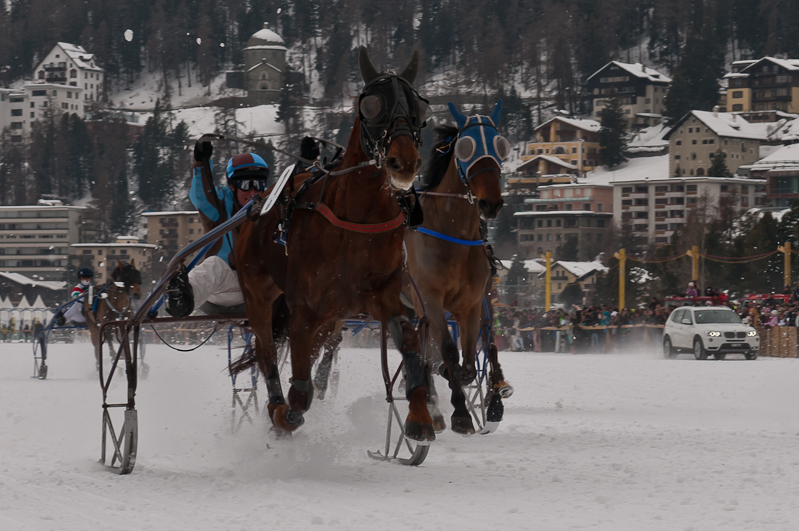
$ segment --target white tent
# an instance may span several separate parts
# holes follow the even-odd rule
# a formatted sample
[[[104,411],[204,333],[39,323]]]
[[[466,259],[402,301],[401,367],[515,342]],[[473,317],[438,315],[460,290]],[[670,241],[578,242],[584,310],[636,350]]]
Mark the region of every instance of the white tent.
[[[46,307],[40,295],[38,295],[32,306],[33,308],[33,321],[41,323],[42,325],[46,325],[52,317],[53,314]]]
[[[32,307],[24,295],[17,306],[16,330],[22,330],[26,324],[32,329],[33,323],[33,314]]]
[[[10,318],[10,310],[14,308],[13,304],[12,304],[8,298],[4,298],[0,297],[0,325],[8,325]]]

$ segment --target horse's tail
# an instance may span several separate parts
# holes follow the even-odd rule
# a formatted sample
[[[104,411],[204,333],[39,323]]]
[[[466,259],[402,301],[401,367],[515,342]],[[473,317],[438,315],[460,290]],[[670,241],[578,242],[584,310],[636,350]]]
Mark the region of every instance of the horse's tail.
[[[288,340],[289,322],[290,312],[285,300],[285,295],[281,294],[273,304],[272,325],[273,341],[278,349],[284,343]],[[247,348],[240,357],[231,363],[229,368],[230,374],[237,374],[250,368],[258,363],[257,353],[255,348]]]

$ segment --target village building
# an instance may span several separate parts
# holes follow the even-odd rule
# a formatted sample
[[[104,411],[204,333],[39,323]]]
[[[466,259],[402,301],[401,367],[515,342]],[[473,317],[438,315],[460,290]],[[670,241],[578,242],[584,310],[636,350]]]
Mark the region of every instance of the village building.
[[[277,103],[286,82],[287,64],[286,54],[287,50],[284,40],[264,22],[264,27],[249,38],[243,51],[244,57],[244,65],[226,73],[226,84],[230,88],[247,90],[247,103],[252,106]]]
[[[775,207],[791,207],[792,203],[799,199],[799,142],[781,148],[751,165],[747,169],[752,178],[766,179],[766,197],[769,205]]]
[[[618,229],[630,231],[633,236],[644,238],[650,243],[661,244],[669,243],[674,232],[683,228],[689,219],[693,210],[706,208],[706,215],[712,218],[717,217],[721,206],[732,208],[740,215],[750,208],[766,205],[766,181],[761,179],[727,178],[709,177],[677,178],[665,176],[653,179],[617,181],[612,183],[613,189],[614,220]]]
[[[739,166],[750,164],[760,159],[760,146],[778,143],[778,128],[768,123],[751,123],[734,113],[700,111],[694,110],[681,117],[664,137],[669,143],[669,175],[674,177],[683,176],[707,176],[716,152],[720,149],[725,155],[726,166],[731,174],[735,174]]]
[[[82,237],[86,231],[83,218],[88,208],[64,205],[59,201],[50,201],[40,200],[38,205],[14,206],[0,206],[0,271],[21,274],[34,280],[71,281],[69,272],[71,245],[82,241]]]
[[[558,173],[564,173],[562,167],[580,174],[595,168],[600,164],[599,154],[600,146],[599,132],[601,127],[598,121],[592,120],[570,118],[563,116],[558,116],[537,127],[533,132],[535,138],[526,144],[525,154],[520,157],[524,162],[531,161],[541,155],[550,156],[568,164],[557,169]],[[543,160],[548,164],[553,160],[538,159]],[[550,169],[545,165],[541,170]],[[536,166],[536,173],[540,169]]]
[[[656,125],[661,122],[664,108],[664,99],[672,79],[640,63],[624,63],[617,61],[612,61],[590,76],[586,81],[592,102],[592,117],[598,120],[600,111],[606,106],[609,96],[616,94],[626,118],[628,131]]]
[[[591,304],[596,288],[596,282],[599,276],[607,272],[608,268],[598,261],[557,261],[551,265],[550,269],[551,273],[551,297],[553,301],[557,301],[562,292],[570,285],[579,285],[583,292],[583,304]],[[546,273],[542,272],[538,277],[544,277]]]
[[[758,60],[745,60],[732,62],[731,71],[723,77],[727,84],[726,97],[726,110],[732,112],[741,112],[775,110],[791,113],[799,113],[799,59],[794,59],[771,57],[764,57]]]
[[[74,251],[74,270],[84,266],[92,267],[95,274],[95,283],[102,284],[110,281],[113,277],[113,273],[119,264],[133,263],[136,268],[140,270],[147,265],[157,247],[156,245],[140,243],[139,238],[132,236],[119,236],[115,243],[80,243],[71,245]]]

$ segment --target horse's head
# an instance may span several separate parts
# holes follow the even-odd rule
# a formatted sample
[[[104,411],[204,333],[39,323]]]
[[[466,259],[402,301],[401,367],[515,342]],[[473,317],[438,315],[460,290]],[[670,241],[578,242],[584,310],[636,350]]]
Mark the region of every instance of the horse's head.
[[[141,297],[141,287],[142,279],[140,271],[137,270],[135,266],[135,260],[132,259],[130,263],[123,264],[119,261],[117,267],[114,271],[112,277],[114,281],[123,283],[127,293],[133,296],[133,298],[138,299]]]
[[[477,198],[481,214],[487,219],[495,219],[504,202],[501,192],[500,179],[501,163],[509,156],[510,144],[496,129],[501,116],[502,100],[499,100],[490,116],[476,115],[464,116],[452,102],[448,104],[451,113],[456,122],[459,132],[454,148],[454,153],[460,176],[464,183]]]
[[[419,62],[419,53],[415,51],[407,67],[398,75],[390,71],[378,73],[370,61],[365,47],[361,47],[359,55],[359,67],[361,75],[366,85],[359,97],[358,110],[360,129],[361,146],[368,157],[376,160],[379,165],[385,163],[392,188],[407,190],[411,187],[414,179],[421,168],[422,160],[418,152],[421,142],[421,128],[425,126],[431,112],[427,101],[416,92],[412,86],[418,72]]]

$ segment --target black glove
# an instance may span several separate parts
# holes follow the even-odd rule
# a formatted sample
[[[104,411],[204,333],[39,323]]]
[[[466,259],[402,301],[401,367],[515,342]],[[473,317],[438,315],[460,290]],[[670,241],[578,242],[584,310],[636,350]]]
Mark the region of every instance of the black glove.
[[[194,150],[194,159],[199,162],[203,162],[211,159],[213,152],[213,148],[211,142],[207,141],[202,142],[198,141],[195,145]]]

